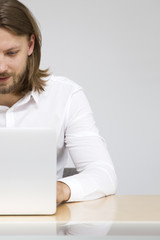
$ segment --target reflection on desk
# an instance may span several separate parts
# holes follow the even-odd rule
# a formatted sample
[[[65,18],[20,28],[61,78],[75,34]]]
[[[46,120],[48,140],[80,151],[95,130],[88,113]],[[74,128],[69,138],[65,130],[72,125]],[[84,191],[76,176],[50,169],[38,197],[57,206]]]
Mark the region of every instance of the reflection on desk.
[[[112,196],[93,201],[74,203],[67,203],[58,206],[56,214],[51,216],[0,216],[0,239],[17,239],[26,240],[37,239],[41,240],[43,239],[47,240],[52,239],[66,239],[67,236],[76,236],[80,239],[88,239],[88,237],[93,237],[109,239],[153,239],[160,239],[160,203],[160,196]]]
[[[58,224],[57,227],[57,235],[62,235],[79,236],[83,237],[81,236],[100,237],[107,236],[110,228],[111,228],[112,223],[107,223],[103,222],[99,223],[92,223],[88,222],[84,223],[80,223],[70,222],[71,223],[63,224]]]
[[[23,239],[27,240],[36,239],[43,239],[47,240],[52,239],[60,239],[57,237],[70,236],[75,236],[80,238],[78,239],[89,239],[86,237],[97,237],[99,240],[99,237],[107,239],[121,239],[121,237],[125,237],[127,240],[127,237],[133,237],[133,239],[141,239],[143,236],[143,240],[146,239],[160,239],[160,223],[107,223],[103,222],[91,223],[88,222],[84,223],[77,223],[73,222],[63,223],[33,223],[35,222],[29,223],[20,223],[15,223],[0,224],[0,239]]]

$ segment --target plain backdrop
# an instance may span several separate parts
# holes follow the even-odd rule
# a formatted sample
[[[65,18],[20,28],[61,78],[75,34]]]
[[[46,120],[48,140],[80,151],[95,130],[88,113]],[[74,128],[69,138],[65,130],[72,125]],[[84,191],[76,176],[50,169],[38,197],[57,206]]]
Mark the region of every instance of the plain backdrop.
[[[21,0],[21,2],[27,5],[38,20],[43,37],[42,54],[42,68],[49,67],[54,75],[60,75],[68,77],[83,86],[93,111],[96,122],[101,134],[106,140],[109,152],[112,158],[118,178],[118,194],[160,194],[160,0],[47,0],[43,1],[35,0]],[[69,160],[68,166],[73,166]]]

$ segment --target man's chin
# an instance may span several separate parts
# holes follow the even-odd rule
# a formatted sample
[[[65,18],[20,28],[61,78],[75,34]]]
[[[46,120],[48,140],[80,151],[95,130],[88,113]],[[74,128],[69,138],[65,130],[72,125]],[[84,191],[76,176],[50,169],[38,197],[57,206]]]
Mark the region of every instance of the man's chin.
[[[0,94],[6,94],[4,95],[10,94],[15,90],[17,85],[10,85],[12,86],[0,87]]]

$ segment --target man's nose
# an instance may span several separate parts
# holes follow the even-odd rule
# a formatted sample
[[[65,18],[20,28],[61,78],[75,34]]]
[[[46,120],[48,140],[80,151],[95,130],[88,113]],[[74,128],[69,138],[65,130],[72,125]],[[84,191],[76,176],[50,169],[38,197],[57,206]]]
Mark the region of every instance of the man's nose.
[[[0,57],[0,73],[2,73],[6,71],[7,69],[7,65],[5,61],[3,61],[5,60]]]

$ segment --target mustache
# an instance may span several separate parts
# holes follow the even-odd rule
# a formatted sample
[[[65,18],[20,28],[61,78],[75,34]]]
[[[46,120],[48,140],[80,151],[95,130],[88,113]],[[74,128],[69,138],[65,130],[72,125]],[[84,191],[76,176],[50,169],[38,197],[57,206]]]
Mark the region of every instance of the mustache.
[[[6,72],[3,73],[0,73],[0,78],[7,78],[13,75]]]

